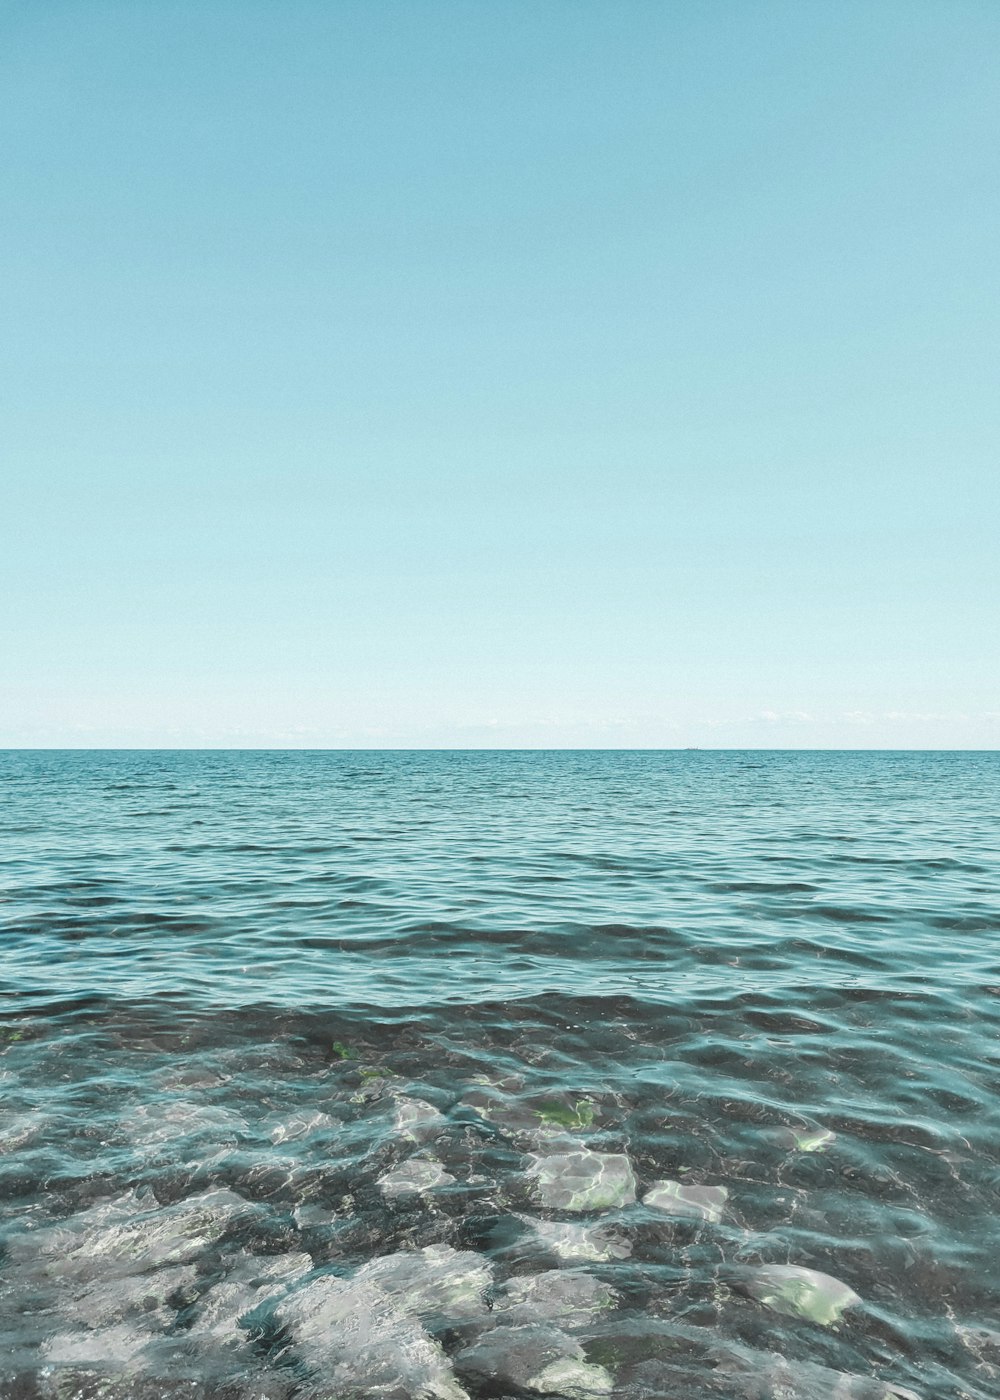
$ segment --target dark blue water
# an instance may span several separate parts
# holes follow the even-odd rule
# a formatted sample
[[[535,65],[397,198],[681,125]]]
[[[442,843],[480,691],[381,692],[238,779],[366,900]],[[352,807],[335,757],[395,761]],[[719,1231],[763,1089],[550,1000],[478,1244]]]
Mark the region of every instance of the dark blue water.
[[[0,1396],[23,1397],[296,1397],[331,1400],[539,1396],[820,1400],[918,1394],[928,1400],[1000,1396],[1000,753],[31,753],[0,754],[0,1202]]]

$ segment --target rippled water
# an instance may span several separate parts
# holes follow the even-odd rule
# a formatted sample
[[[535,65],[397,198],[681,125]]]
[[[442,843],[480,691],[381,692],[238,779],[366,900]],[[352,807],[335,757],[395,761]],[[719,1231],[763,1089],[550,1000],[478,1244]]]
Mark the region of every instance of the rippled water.
[[[306,1400],[556,1396],[664,1400],[1000,1395],[1000,1099],[1000,754],[756,753],[19,753],[1,754],[0,1198],[3,1202],[0,1396],[21,1397],[301,1397]]]

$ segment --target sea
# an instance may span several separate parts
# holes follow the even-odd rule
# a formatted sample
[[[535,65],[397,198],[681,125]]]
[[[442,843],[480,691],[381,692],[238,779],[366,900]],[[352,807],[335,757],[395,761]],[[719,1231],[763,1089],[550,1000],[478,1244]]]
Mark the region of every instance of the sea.
[[[8,1400],[526,1400],[544,1395],[579,1400],[997,1400],[1000,1378],[1000,752],[558,751],[6,751],[0,755],[0,1394]]]

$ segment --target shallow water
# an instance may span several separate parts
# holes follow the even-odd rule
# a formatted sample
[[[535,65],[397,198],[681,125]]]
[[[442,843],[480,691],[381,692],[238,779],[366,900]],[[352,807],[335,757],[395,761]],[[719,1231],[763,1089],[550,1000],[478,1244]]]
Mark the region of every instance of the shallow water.
[[[7,1396],[476,1397],[874,1397],[914,1392],[929,1400],[1000,1395],[1000,1099],[1000,754],[710,753],[2,753],[0,912],[4,957],[0,1023],[0,1195],[2,1211],[0,1394]]]

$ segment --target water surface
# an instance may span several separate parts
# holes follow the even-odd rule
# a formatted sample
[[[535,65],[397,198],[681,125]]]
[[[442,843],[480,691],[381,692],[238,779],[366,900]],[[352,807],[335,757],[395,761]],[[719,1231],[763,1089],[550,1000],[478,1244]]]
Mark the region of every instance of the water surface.
[[[995,1397],[1000,1391],[1000,1118],[996,1088],[1000,1051],[1000,754],[763,753],[16,753],[0,754],[0,937],[0,1134],[2,1394],[12,1396],[461,1397],[538,1395],[652,1397]],[[774,1267],[816,1271],[851,1290],[839,1312],[834,1284]]]

